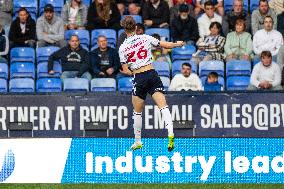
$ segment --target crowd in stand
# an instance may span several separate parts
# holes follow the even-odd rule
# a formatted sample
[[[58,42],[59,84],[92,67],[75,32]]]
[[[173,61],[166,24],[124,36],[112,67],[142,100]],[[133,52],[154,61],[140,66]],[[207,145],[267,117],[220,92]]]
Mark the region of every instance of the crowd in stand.
[[[234,0],[233,5],[229,11],[225,11],[223,0],[208,1],[204,0],[150,0],[94,0],[90,5],[86,5],[80,0],[68,0],[62,8],[60,15],[55,11],[54,5],[46,4],[42,14],[36,21],[25,7],[20,8],[15,16],[13,13],[13,0],[0,1],[0,53],[1,59],[9,59],[9,50],[15,47],[30,47],[35,48],[49,46],[59,46],[59,50],[50,55],[48,62],[48,71],[50,75],[54,74],[53,66],[55,61],[60,60],[63,71],[61,79],[79,77],[88,79],[109,77],[118,79],[127,76],[120,73],[120,63],[118,53],[118,49],[126,37],[126,33],[121,33],[117,40],[116,49],[109,46],[106,36],[98,36],[96,48],[89,51],[80,45],[80,38],[74,34],[67,42],[64,35],[67,30],[86,30],[91,31],[97,29],[113,29],[118,32],[121,28],[121,20],[124,15],[141,15],[143,24],[137,23],[136,34],[140,35],[145,33],[145,29],[152,28],[165,28],[169,29],[172,41],[185,41],[187,45],[196,45],[197,51],[193,55],[191,60],[198,64],[203,61],[216,60],[227,62],[234,60],[243,60],[256,63],[261,62],[253,67],[249,90],[265,89],[278,90],[282,89],[281,82],[284,78],[284,48],[283,44],[284,28],[284,0],[259,0],[259,6],[251,13],[245,9],[243,0]],[[222,90],[222,86],[218,82],[218,74],[214,72],[210,73],[203,86],[198,75],[192,72],[192,65],[185,61],[181,68],[181,72],[172,78],[169,90],[173,91],[190,90],[194,91],[205,90],[212,85],[211,89]],[[171,65],[170,50],[154,47],[153,51],[154,61],[167,62]],[[153,37],[163,40],[159,34],[155,33]]]

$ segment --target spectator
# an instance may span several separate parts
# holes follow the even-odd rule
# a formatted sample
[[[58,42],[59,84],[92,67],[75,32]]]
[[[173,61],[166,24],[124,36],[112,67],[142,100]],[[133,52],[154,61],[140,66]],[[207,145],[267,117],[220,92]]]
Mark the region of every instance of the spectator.
[[[282,45],[279,50],[277,56],[277,62],[281,69],[282,70],[283,70],[284,64],[284,45]]]
[[[198,52],[193,55],[193,60],[197,62],[198,63],[203,60],[203,61],[214,60],[222,60],[222,62],[224,58],[224,54],[223,54],[225,42],[226,39],[220,35],[221,27],[222,27],[220,23],[218,22],[212,22],[209,27],[211,32],[210,35],[202,37],[198,40],[196,44],[198,48]]]
[[[205,12],[202,16],[198,18],[197,23],[198,21],[199,35],[201,37],[203,37],[210,34],[210,32],[209,27],[212,22],[219,22],[221,25],[222,21],[222,17],[215,13],[214,12],[214,6],[212,2],[211,1],[207,1],[204,5]]]
[[[13,2],[12,0],[1,0],[0,3],[0,24],[3,28],[8,27],[11,25],[12,20],[12,16]]]
[[[184,0],[186,1],[182,0],[168,0],[168,3],[170,8],[175,6],[178,5],[178,8],[180,4],[185,3],[189,5],[193,5],[193,0]],[[178,9],[177,10],[178,12]]]
[[[64,47],[55,52],[49,57],[48,64],[48,73],[52,75],[53,73],[54,75],[53,65],[55,60],[56,61],[61,60],[61,63],[63,72],[61,76],[61,79],[69,78],[73,78],[77,77],[84,78],[88,79],[90,81],[92,78],[91,74],[87,71],[89,71],[89,58],[88,51],[81,47],[80,42],[80,41],[77,35],[73,34],[70,39],[67,46]]]
[[[210,72],[208,75],[204,85],[204,91],[222,91],[223,89],[223,87],[220,83],[219,85],[218,78],[219,77],[217,72]]]
[[[36,44],[36,24],[34,20],[31,17],[28,11],[24,8],[20,8],[18,13],[18,17],[12,23],[10,28],[9,37],[11,48],[20,46],[21,47],[30,47],[34,48]]]
[[[155,47],[152,47],[152,49],[153,61],[160,62],[168,62],[166,63],[171,64],[171,60],[169,54],[169,50],[167,49],[165,49],[159,46]],[[161,38],[160,35],[155,33],[151,36],[159,40],[160,42]]]
[[[42,47],[51,45],[55,46],[64,47],[66,43],[65,44],[64,37],[64,27],[63,20],[54,14],[54,9],[53,5],[49,4],[46,4],[44,8],[44,15],[41,16],[37,21],[36,30],[38,42],[38,47]]]
[[[241,19],[243,19],[246,23],[246,31],[249,32],[251,31],[251,27],[250,29],[251,23],[251,17],[243,7],[243,0],[234,0],[233,3],[233,9],[226,14],[222,22],[223,27],[223,31],[224,35],[226,35],[230,32],[235,31],[235,28],[236,20]]]
[[[281,14],[284,10],[284,4],[283,0],[270,0],[269,3],[269,7],[274,10],[274,11],[277,15]]]
[[[87,21],[87,28],[88,30],[101,29],[106,29],[104,28],[119,30],[120,28],[120,21],[121,17],[118,9],[116,3],[115,5],[114,1],[108,0],[94,0],[90,6],[88,10]]]
[[[124,15],[125,13],[131,15],[138,15],[140,11],[141,7],[141,0],[118,0],[117,2],[116,0],[117,7],[121,15]]]
[[[9,50],[9,41],[7,36],[5,36],[5,32],[1,25],[0,26],[0,59],[2,58],[1,56],[4,56],[8,54]]]
[[[137,23],[136,26],[136,33],[137,35],[141,35],[145,33],[145,28],[143,24]],[[127,37],[126,33],[124,32],[122,32],[119,37],[118,40],[117,44],[117,48],[118,50],[120,46],[124,41]]]
[[[281,73],[279,65],[275,63],[272,63],[272,55],[270,51],[263,51],[261,54],[261,62],[255,65],[252,72],[250,81],[250,85],[248,86],[248,90],[281,90],[283,89],[280,84],[281,84]]]
[[[131,15],[139,15],[140,13],[141,8],[139,4],[135,3],[130,3],[128,6],[128,14]]]
[[[252,57],[252,43],[251,34],[245,32],[246,28],[246,24],[244,20],[242,19],[238,19],[235,24],[235,31],[230,32],[227,36],[225,46],[226,61],[232,60],[233,59],[242,60],[246,60],[250,61]]]
[[[187,0],[177,0],[175,5],[174,6],[170,8],[170,23],[173,23],[171,22],[175,19],[173,18],[179,17],[180,10],[179,12],[180,5],[184,5],[183,4],[188,6],[189,8],[189,12],[190,16],[195,17],[194,11],[194,7],[189,3],[185,1]]]
[[[224,16],[224,13],[223,0],[213,0],[212,2],[211,0],[213,7],[213,11],[215,11],[216,10],[219,15]],[[205,3],[209,1],[207,0],[196,0],[195,8],[194,12],[195,10],[195,15],[197,16],[202,12],[204,12],[206,8],[205,7]]]
[[[276,30],[273,29],[273,20],[271,16],[266,16],[264,19],[264,29],[257,31],[253,37],[253,48],[255,55],[256,53],[255,60],[256,61],[260,59],[260,55],[262,51],[270,51],[272,54],[274,60],[276,59],[276,55],[278,54],[279,49],[283,43],[283,38],[281,34],[281,33]]]
[[[191,66],[190,64],[185,62],[185,63],[182,64],[181,73],[182,74],[176,74],[172,80],[171,82],[168,90],[171,91],[201,91],[202,89],[202,84],[200,79],[197,74],[193,73],[192,74]]]
[[[94,50],[90,53],[90,60],[93,70],[95,77],[108,77],[115,78],[117,73],[118,73],[120,66],[120,62],[118,52],[114,49],[110,47],[107,46],[107,38],[104,36],[99,36],[98,39],[98,48]]]
[[[284,10],[282,13],[277,16],[277,29],[282,35],[284,38]],[[284,0],[283,3],[284,5]]]
[[[142,16],[145,26],[151,28],[149,27],[158,28],[167,28],[169,25],[170,16],[169,5],[163,0],[149,0],[149,1],[144,3],[142,9]]]
[[[252,26],[251,26],[253,34],[253,35],[259,30],[263,29],[264,25],[264,18],[269,15],[270,16],[271,16],[274,21],[273,26],[274,29],[276,29],[277,25],[277,17],[275,13],[271,8],[270,10],[268,4],[267,0],[259,0],[259,8],[253,11],[251,20]]]
[[[174,19],[171,24],[171,35],[173,39],[173,41],[184,41],[190,44],[195,44],[195,43],[198,39],[199,38],[198,27],[196,19],[190,16],[189,15],[189,9],[188,5],[184,4],[181,4],[179,10],[179,16],[175,18]]]
[[[64,24],[65,30],[72,29],[85,29],[85,27],[87,20],[86,21],[88,9],[86,5],[81,1],[83,0],[67,0],[65,5],[63,7],[61,12],[61,16],[63,20]]]

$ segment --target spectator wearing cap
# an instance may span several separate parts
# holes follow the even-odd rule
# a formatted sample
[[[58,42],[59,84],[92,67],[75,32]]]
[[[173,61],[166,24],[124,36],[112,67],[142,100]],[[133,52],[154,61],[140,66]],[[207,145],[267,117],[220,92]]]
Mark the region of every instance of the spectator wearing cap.
[[[196,42],[199,38],[198,27],[196,19],[190,16],[189,13],[189,6],[186,4],[181,4],[179,8],[179,16],[174,19],[171,24],[171,34],[174,42],[175,41],[184,41],[190,44],[192,44]]]
[[[10,28],[9,37],[10,43],[11,48],[16,47],[30,47],[34,48],[36,43],[36,24],[34,20],[31,17],[29,13],[26,8],[20,8],[18,12],[18,16],[12,23]]]
[[[53,5],[49,4],[46,4],[44,8],[44,15],[41,16],[37,21],[36,30],[38,41],[38,47],[42,47],[51,45],[56,46],[63,47],[65,46],[64,35],[64,24],[62,19],[54,14],[54,9]]]
[[[188,3],[188,1],[184,0],[177,0],[175,5],[174,6],[170,8],[170,23],[172,23],[173,19],[179,16],[179,11],[180,5],[185,4],[189,6],[189,12],[190,16],[195,17],[194,10],[194,8],[192,4]]]

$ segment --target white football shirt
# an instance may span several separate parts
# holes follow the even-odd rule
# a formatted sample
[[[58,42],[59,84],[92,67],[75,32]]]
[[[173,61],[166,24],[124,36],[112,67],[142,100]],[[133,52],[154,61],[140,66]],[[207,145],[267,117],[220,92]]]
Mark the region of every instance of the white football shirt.
[[[127,38],[120,47],[119,50],[120,62],[123,64],[128,64],[131,70],[135,70],[152,63],[152,54],[151,49],[152,51],[152,46],[159,46],[160,42],[159,40],[151,36],[147,35],[134,35]]]

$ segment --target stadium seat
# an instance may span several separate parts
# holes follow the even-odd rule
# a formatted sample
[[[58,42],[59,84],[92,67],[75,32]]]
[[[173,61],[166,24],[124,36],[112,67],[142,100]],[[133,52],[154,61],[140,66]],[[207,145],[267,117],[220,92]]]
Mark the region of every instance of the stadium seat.
[[[89,83],[88,79],[82,78],[67,78],[63,80],[63,90],[66,92],[88,92],[89,90]]]
[[[172,53],[172,61],[178,60],[182,60],[186,59],[187,60],[192,58],[192,54],[196,52],[196,50],[195,46],[191,45],[186,45],[182,47],[179,47],[173,48]]]
[[[159,76],[160,76],[170,77],[170,66],[168,62],[159,62],[155,61],[154,63],[153,61],[153,66],[157,72]]]
[[[123,77],[125,78],[120,78],[118,81],[118,91],[127,92],[133,91],[132,90],[133,85],[132,82],[132,77]]]
[[[47,46],[49,47],[40,47],[36,49],[37,62],[39,65],[39,63],[48,61],[50,55],[54,52],[60,49],[58,48],[60,47],[51,46]]]
[[[217,72],[219,76],[225,77],[224,76],[224,63],[221,61],[211,60],[213,61],[201,61],[199,65],[199,75],[200,77],[205,76],[206,76],[211,72]]]
[[[226,13],[233,9],[233,4],[234,0],[225,0],[224,3],[224,8]],[[244,10],[248,11],[248,0],[244,0],[243,2],[244,6],[243,4]]]
[[[62,90],[62,82],[60,78],[41,78],[37,80],[36,85],[36,91],[39,92],[61,92]]]
[[[8,67],[7,63],[0,63],[0,78],[8,79]]]
[[[116,91],[116,80],[112,78],[96,78],[92,80],[91,81],[91,90],[92,92],[103,91]]]
[[[9,92],[13,92],[26,93],[33,92],[35,91],[34,80],[30,78],[13,78],[15,79],[11,79],[9,83]]]
[[[118,38],[124,31],[124,29],[120,29],[118,32]]]
[[[122,20],[127,16],[132,16],[136,23],[142,23],[142,17],[139,15],[122,15],[121,20]]]
[[[165,91],[168,91],[168,89],[170,85],[170,79],[167,77],[160,77],[161,80],[163,84]]]
[[[73,34],[75,34],[79,37],[81,46],[86,49],[89,50],[90,38],[89,31],[87,30],[67,30],[65,33],[65,39],[68,41],[70,39]]]
[[[7,87],[7,80],[2,78],[0,78],[0,93],[3,93],[7,92],[8,88]]]
[[[25,78],[35,78],[35,65],[32,63],[20,62],[16,62],[12,64],[11,63],[10,72],[10,78],[20,78],[18,77]]]
[[[218,83],[222,85],[224,89],[225,85],[224,77],[220,76],[218,78]],[[207,79],[207,76],[203,76],[201,77],[200,77],[203,87]]]
[[[40,1],[39,11],[40,15],[43,13],[44,7],[46,4],[52,4],[54,6],[54,10],[57,15],[60,15],[61,13],[62,8],[64,5],[64,0],[40,0],[39,3]]]
[[[62,68],[60,63],[58,62],[54,62],[54,64],[53,69],[55,73],[52,75],[48,74],[48,64],[47,62],[43,62],[37,65],[37,78],[52,78],[57,77],[59,78],[61,76],[62,72]]]
[[[10,62],[11,64],[15,62],[27,62],[34,63],[35,61],[35,50],[33,48],[27,47],[18,47],[11,49],[10,56]]]
[[[96,30],[92,30],[91,37],[91,48],[92,50],[98,47],[97,42],[98,37],[101,36],[105,36],[107,38],[108,42],[108,46],[115,48],[117,40],[116,31],[112,29],[94,29]]]
[[[83,3],[87,6],[89,7],[92,1],[93,0],[83,0]]]
[[[170,36],[169,29],[163,28],[149,28],[151,29],[146,29],[145,34],[150,35],[156,34],[155,33],[160,35],[161,39],[161,40],[168,41],[170,40]]]
[[[247,90],[247,88],[250,82],[250,76],[231,76],[227,78],[227,82],[226,86],[227,90],[231,91],[236,90]]]
[[[227,76],[238,75],[248,75],[248,77],[251,73],[251,63],[249,61],[241,60],[234,60],[227,62],[226,67],[226,74]]]
[[[250,13],[251,13],[256,9],[258,8],[259,4],[259,0],[250,0]]]
[[[17,15],[18,12],[21,7],[25,7],[31,15],[32,17],[35,16],[35,19],[38,11],[38,1],[36,0],[14,0],[13,3],[13,14],[16,15]]]
[[[177,60],[173,62],[172,65],[172,77],[173,77],[177,74],[181,73],[181,68],[183,63],[187,62],[188,63],[192,66],[192,72],[197,74],[198,73],[198,69],[196,68],[198,68],[197,64],[193,61],[185,60]]]

